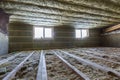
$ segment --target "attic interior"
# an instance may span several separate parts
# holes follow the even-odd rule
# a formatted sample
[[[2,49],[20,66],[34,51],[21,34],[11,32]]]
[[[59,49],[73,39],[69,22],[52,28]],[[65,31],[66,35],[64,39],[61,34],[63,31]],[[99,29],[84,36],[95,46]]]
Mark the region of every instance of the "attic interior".
[[[1,0],[0,3],[0,80],[120,80],[120,22],[120,0]]]

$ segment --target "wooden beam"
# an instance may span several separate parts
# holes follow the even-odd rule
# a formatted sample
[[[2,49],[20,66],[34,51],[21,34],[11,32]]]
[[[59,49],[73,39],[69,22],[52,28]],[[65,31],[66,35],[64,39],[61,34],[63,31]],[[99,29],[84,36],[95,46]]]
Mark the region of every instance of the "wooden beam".
[[[4,80],[12,80],[16,74],[23,66],[26,61],[33,55],[34,51],[30,54],[30,55],[25,58],[17,67],[10,72],[7,76],[2,79]]]
[[[61,56],[56,53],[58,52],[53,51],[54,54],[66,65],[73,71],[82,79],[80,80],[91,80],[86,76],[88,75],[86,75],[80,71],[75,67],[69,63],[67,62],[69,61],[67,61],[61,57]]]
[[[80,62],[80,63],[85,64],[93,68],[93,69],[97,69],[102,71],[105,72],[110,75],[119,77],[120,79],[120,73],[116,71],[111,68],[99,65],[99,64],[92,62],[88,60],[86,60],[82,58],[69,53],[65,51],[59,50],[57,51],[60,51],[69,56],[75,59]]]
[[[14,54],[14,55],[9,57],[6,59],[4,59],[0,61],[0,65],[1,65],[9,61],[10,60],[14,59],[15,57],[21,54],[21,51],[20,53]]]
[[[113,26],[105,29],[105,32],[110,32],[115,30],[120,29],[120,24]]]
[[[36,80],[47,80],[47,72],[46,68],[45,55],[43,52],[43,51],[42,49],[39,61],[38,72],[37,71],[37,76]]]

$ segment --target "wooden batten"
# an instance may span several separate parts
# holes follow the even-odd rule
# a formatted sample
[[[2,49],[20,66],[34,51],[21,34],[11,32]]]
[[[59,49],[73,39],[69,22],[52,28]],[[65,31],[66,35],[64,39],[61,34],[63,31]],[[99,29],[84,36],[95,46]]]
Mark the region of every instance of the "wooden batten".
[[[105,32],[110,32],[115,30],[120,29],[120,24],[113,26],[105,29]]]

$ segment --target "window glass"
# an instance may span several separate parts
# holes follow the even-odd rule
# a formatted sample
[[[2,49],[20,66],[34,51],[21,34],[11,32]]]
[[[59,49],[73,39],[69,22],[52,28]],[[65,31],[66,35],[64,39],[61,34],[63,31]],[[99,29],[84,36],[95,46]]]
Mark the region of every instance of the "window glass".
[[[88,34],[87,30],[82,29],[82,38],[84,38],[88,36]]]
[[[35,27],[34,32],[34,38],[43,38],[43,28],[39,27]]]
[[[81,30],[75,30],[76,39],[77,38],[81,38]]]
[[[88,37],[89,33],[88,35],[88,30],[84,29],[76,29],[75,32],[75,37],[78,38],[83,38]]]
[[[52,38],[53,37],[52,34],[52,28],[48,28],[40,27],[35,27],[34,30],[34,37],[35,39],[46,38]]]
[[[45,28],[45,38],[52,38],[52,29],[50,28]]]

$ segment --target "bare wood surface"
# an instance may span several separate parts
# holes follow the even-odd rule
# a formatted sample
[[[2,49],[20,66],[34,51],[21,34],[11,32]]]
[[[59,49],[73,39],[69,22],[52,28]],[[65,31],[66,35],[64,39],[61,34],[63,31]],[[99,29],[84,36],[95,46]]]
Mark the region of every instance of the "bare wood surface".
[[[47,80],[47,72],[46,68],[45,55],[42,49],[40,56],[39,64],[37,76],[36,80]]]
[[[34,51],[26,57],[17,67],[14,67],[16,68],[12,70],[7,76],[2,79],[4,80],[12,80],[16,74],[23,66],[26,61],[33,55]]]
[[[110,32],[115,30],[120,29],[120,24],[113,26],[105,29],[105,32]]]
[[[59,55],[58,56],[57,52],[53,51],[54,54],[66,65],[73,71],[82,79],[80,80],[91,80],[86,76],[88,75],[86,75],[80,71],[75,67],[69,63]]]
[[[85,64],[93,68],[94,69],[98,69],[102,71],[107,73],[107,74],[116,76],[120,78],[120,73],[108,67],[103,66],[99,65],[96,63],[92,62],[88,60],[86,60],[80,57],[78,57],[65,51],[61,50],[58,50],[71,57],[72,57],[78,61],[83,64]]]

